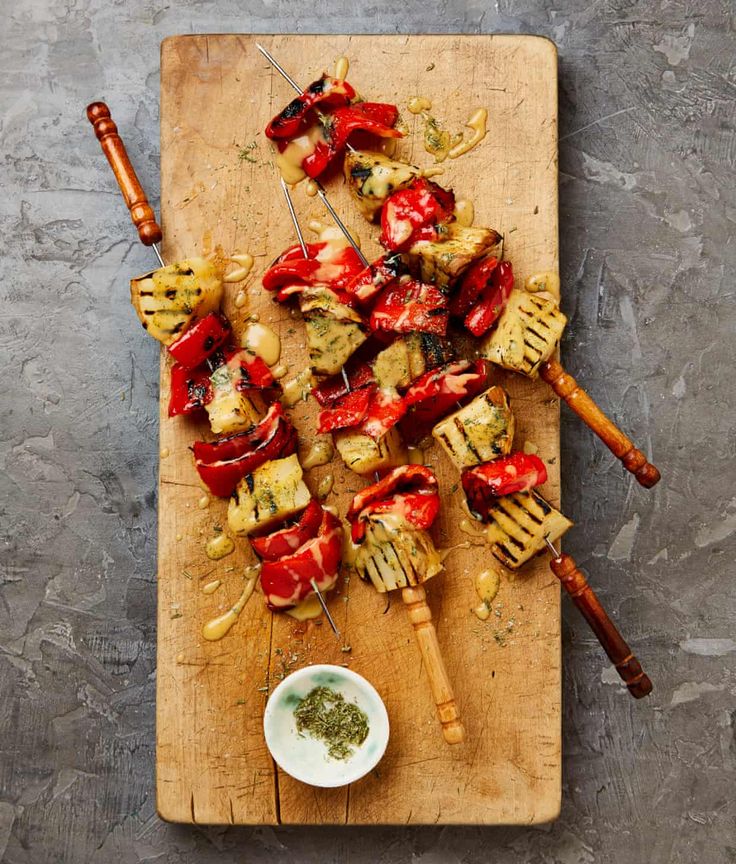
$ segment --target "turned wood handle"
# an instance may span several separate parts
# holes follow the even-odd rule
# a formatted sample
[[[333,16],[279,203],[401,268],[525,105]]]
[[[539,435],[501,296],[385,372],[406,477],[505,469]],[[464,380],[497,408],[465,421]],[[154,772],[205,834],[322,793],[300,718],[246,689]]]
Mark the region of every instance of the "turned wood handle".
[[[125,146],[118,133],[117,127],[111,116],[108,106],[102,102],[94,102],[87,107],[87,117],[92,124],[97,138],[117,180],[133,222],[137,229],[141,242],[148,247],[162,240],[162,230],[156,221],[155,214],[149,203],[128,156]]]
[[[587,621],[633,697],[638,699],[648,695],[652,690],[651,680],[643,671],[639,662],[605,611],[593,590],[571,556],[563,553],[550,561],[551,568]]]
[[[413,627],[428,676],[432,693],[442,727],[443,736],[448,744],[455,744],[463,742],[465,738],[465,730],[461,721],[452,686],[450,682],[441,652],[432,618],[432,614],[427,602],[424,586],[402,588],[402,598],[408,610],[408,615]]]
[[[608,418],[575,379],[565,371],[561,364],[555,360],[550,360],[540,366],[540,375],[553,389],[603,442],[635,477],[642,486],[650,488],[660,480],[660,473],[657,468],[648,462],[645,456],[621,430]]]

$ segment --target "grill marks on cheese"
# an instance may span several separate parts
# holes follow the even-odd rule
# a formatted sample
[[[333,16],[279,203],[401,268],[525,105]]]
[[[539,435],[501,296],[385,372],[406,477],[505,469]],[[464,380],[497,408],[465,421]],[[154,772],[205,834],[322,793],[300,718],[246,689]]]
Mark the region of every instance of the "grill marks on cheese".
[[[506,566],[514,570],[518,569],[528,560],[546,547],[544,539],[546,535],[552,543],[565,533],[572,524],[565,516],[554,508],[535,491],[521,492],[499,498],[488,514],[487,538],[494,556]]]

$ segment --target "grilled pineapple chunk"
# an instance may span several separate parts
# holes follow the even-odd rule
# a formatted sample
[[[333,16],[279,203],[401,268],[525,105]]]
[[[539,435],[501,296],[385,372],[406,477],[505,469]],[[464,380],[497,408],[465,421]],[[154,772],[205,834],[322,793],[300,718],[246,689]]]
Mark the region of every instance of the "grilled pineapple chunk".
[[[377,591],[381,593],[423,583],[444,569],[439,555],[428,533],[413,527],[402,517],[391,514],[370,516],[365,537],[355,553],[354,567],[364,581],[370,580]]]
[[[567,317],[560,311],[556,300],[546,293],[533,294],[520,290],[513,290],[496,327],[480,346],[481,356],[505,368],[519,372],[533,378],[537,378],[539,366],[551,357],[566,325]]]
[[[197,257],[172,264],[131,280],[131,301],[142,324],[149,334],[165,345],[171,344],[183,333],[195,318],[199,318],[219,308],[223,289],[221,274],[211,261]]]
[[[244,537],[257,529],[265,529],[295,515],[305,508],[309,502],[311,495],[303,479],[302,471],[297,454],[285,458],[268,461],[239,482],[228,506],[228,524],[231,531]]]
[[[501,386],[493,386],[472,400],[469,404],[445,418],[434,427],[432,435],[442,446],[459,469],[484,463],[505,455],[511,452],[515,426],[514,416],[509,405],[509,396]]]
[[[251,427],[260,420],[261,412],[248,393],[237,390],[233,381],[234,370],[226,364],[222,364],[214,371],[210,377],[213,395],[211,401],[205,405],[212,431],[216,434],[228,434],[243,431]]]
[[[374,152],[348,151],[345,156],[344,171],[349,190],[359,209],[369,221],[375,221],[381,208],[390,194],[407,186],[422,174],[421,169],[416,166],[393,160],[383,154]]]
[[[487,537],[493,555],[506,566],[514,570],[520,568],[525,562],[545,548],[545,535],[554,543],[574,524],[551,505],[535,491],[531,490],[501,497],[488,513]]]
[[[356,311],[341,303],[334,292],[326,288],[307,289],[301,296],[300,305],[305,321],[306,338],[311,367],[314,373],[328,375],[338,373],[351,355],[367,339],[361,317]]]
[[[446,288],[458,278],[471,263],[479,258],[491,253],[501,256],[502,236],[492,229],[477,227],[467,227],[452,222],[447,228],[446,237],[435,241],[421,240],[413,244],[408,251],[408,265],[425,282],[432,282],[442,289]]]
[[[398,338],[378,354],[373,362],[373,374],[379,386],[384,389],[408,387],[412,382],[430,369],[452,360],[455,355],[449,341],[432,334],[416,332]]]
[[[362,476],[371,476],[377,471],[381,471],[401,465],[407,464],[408,456],[407,452],[397,428],[393,427],[377,441],[367,435],[349,429],[336,431],[334,435],[335,446],[345,465],[354,472]]]

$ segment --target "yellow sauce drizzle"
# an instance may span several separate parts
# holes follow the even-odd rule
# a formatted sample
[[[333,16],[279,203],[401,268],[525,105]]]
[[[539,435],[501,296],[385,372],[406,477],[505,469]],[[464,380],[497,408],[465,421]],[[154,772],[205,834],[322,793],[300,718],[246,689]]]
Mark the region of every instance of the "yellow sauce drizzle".
[[[491,604],[497,595],[500,585],[500,575],[496,570],[488,569],[480,572],[475,579],[475,586],[476,592],[481,600],[481,605],[475,608],[474,612],[480,620],[487,620],[490,614],[491,608]]]
[[[268,326],[254,321],[246,327],[241,339],[241,346],[262,359],[267,365],[271,366],[278,363],[281,351],[281,345],[280,338],[276,332]]]
[[[448,155],[449,159],[454,159],[466,153],[478,144],[484,138],[487,133],[487,121],[488,113],[486,108],[481,108],[476,110],[465,125],[469,128],[473,130],[473,134],[467,139],[459,142],[449,150]]]
[[[322,611],[322,608],[316,595],[312,594],[292,609],[286,610],[286,614],[298,621],[303,621],[318,618]]]
[[[525,441],[523,448],[523,452],[526,454],[538,454],[539,450],[538,446],[533,442],[529,441]]]
[[[427,97],[416,96],[411,99],[407,105],[409,112],[415,115],[421,114],[424,111],[429,111],[432,107],[432,103]]]
[[[242,308],[247,302],[247,293],[241,289],[236,296],[234,300],[234,304],[236,308]]]
[[[323,477],[318,486],[317,493],[317,498],[323,499],[327,497],[332,490],[334,483],[334,475],[328,474]]]
[[[348,75],[350,63],[348,57],[344,56],[340,56],[336,61],[334,78],[343,81]]]
[[[302,467],[306,470],[326,464],[331,460],[334,453],[334,447],[331,438],[327,436],[322,436],[315,439],[305,457],[301,461]]]
[[[202,636],[209,641],[216,641],[222,639],[230,630],[236,622],[240,614],[250,598],[254,590],[256,582],[256,578],[255,575],[247,579],[243,592],[237,601],[231,608],[221,615],[211,620],[204,625],[202,629]]]
[[[197,504],[198,508],[203,510],[208,508],[210,503],[210,499],[208,495],[204,495],[198,500]]]
[[[473,224],[474,218],[474,207],[473,202],[467,199],[461,199],[456,202],[454,214],[457,222],[460,226],[469,227]]]
[[[313,153],[317,144],[322,138],[322,127],[318,124],[308,129],[306,133],[290,141],[282,153],[277,153],[275,160],[277,167],[286,183],[290,185],[295,185],[305,178],[306,174],[301,166],[305,158]]]
[[[417,447],[409,447],[408,450],[408,464],[415,464],[419,465],[424,464],[424,453],[422,449]]]
[[[275,379],[279,379],[283,378],[288,372],[289,368],[287,364],[280,364],[272,369],[272,373]]]
[[[423,169],[421,173],[423,177],[428,178],[444,174],[445,170],[442,166],[432,166],[425,169]]]
[[[242,254],[238,253],[231,256],[228,260],[240,266],[222,278],[224,283],[235,283],[244,280],[250,273],[254,264],[254,259],[250,254],[246,253]]]
[[[165,447],[160,450],[160,457],[161,459],[165,459],[170,455],[170,451],[169,448]]]
[[[443,162],[447,157],[453,144],[453,139],[449,132],[443,129],[435,118],[425,113],[424,144],[424,149],[429,153],[434,156],[437,162]]]
[[[464,517],[459,524],[459,529],[471,537],[480,538],[485,536],[485,532],[483,530],[476,527],[475,520],[470,520]]]
[[[205,584],[202,588],[202,593],[208,595],[212,594],[223,584],[221,579],[216,579]]]
[[[234,543],[230,537],[223,533],[219,533],[208,541],[205,548],[207,557],[212,560],[220,560],[233,552],[235,547]]]
[[[306,368],[293,379],[285,383],[283,387],[283,392],[281,400],[285,407],[292,407],[300,401],[306,400],[312,388],[312,377],[310,368]]]
[[[313,179],[309,179],[305,185],[305,193],[309,198],[317,196],[318,188],[317,183]]]
[[[555,297],[559,295],[560,285],[559,273],[552,271],[544,271],[532,275],[527,278],[525,282],[525,287],[527,291],[534,293],[542,291],[546,291]]]

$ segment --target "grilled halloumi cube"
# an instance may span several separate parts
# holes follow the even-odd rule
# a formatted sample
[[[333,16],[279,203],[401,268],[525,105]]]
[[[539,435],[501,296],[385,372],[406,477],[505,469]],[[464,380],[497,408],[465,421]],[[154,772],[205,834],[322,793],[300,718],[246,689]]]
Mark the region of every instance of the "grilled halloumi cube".
[[[219,308],[223,290],[222,275],[216,266],[208,259],[197,257],[166,266],[131,281],[131,301],[142,324],[149,334],[165,345],[170,345],[185,331],[195,318],[200,318]]]
[[[490,253],[501,257],[502,236],[493,229],[463,226],[457,223],[452,223],[447,226],[447,232],[444,238],[435,241],[421,240],[413,244],[408,250],[407,259],[410,269],[418,275],[423,282],[431,282],[444,289],[457,280],[474,261]]]
[[[496,327],[480,346],[480,356],[506,368],[536,379],[540,365],[551,357],[566,325],[567,318],[560,310],[556,300],[546,293],[533,294],[520,290],[513,290]]]
[[[500,497],[488,513],[487,538],[494,556],[506,566],[514,570],[518,569],[529,559],[546,548],[545,535],[553,543],[571,527],[573,523],[551,505],[535,490]]]
[[[451,345],[447,340],[433,334],[414,332],[398,338],[376,356],[372,364],[374,376],[380,388],[401,388],[406,387],[423,374],[430,369],[448,362],[454,358],[454,352]]]
[[[406,464],[408,460],[408,454],[397,428],[393,427],[377,441],[371,437],[351,429],[339,430],[334,433],[334,441],[335,447],[344,463],[349,469],[362,476],[372,476],[376,471],[380,471]]]
[[[416,166],[393,160],[383,154],[374,152],[348,151],[345,156],[344,171],[349,191],[363,215],[370,221],[375,221],[381,208],[390,194],[407,186],[422,174],[421,169]]]
[[[257,529],[265,529],[299,513],[307,506],[311,497],[309,490],[303,480],[302,470],[297,455],[294,454],[286,458],[268,461],[239,482],[228,505],[228,524],[231,531],[244,537]]]
[[[248,392],[241,392],[235,387],[233,377],[237,373],[228,364],[224,363],[214,371],[210,377],[212,388],[212,400],[205,405],[212,431],[216,434],[229,434],[246,430],[255,424],[260,420],[263,406],[255,403]]]
[[[501,386],[493,386],[476,397],[467,405],[440,421],[432,430],[432,435],[442,446],[459,469],[484,463],[505,455],[511,452],[515,426],[514,416],[510,408],[508,394]]]
[[[427,581],[443,569],[439,555],[428,532],[414,528],[404,519],[393,514],[382,514],[369,517],[365,537],[355,553],[354,566],[359,576],[366,581],[370,580],[377,591],[381,593],[401,588],[417,585]]]
[[[311,366],[314,373],[328,375],[338,373],[352,354],[367,338],[360,314],[346,305],[341,303],[335,293],[327,288],[306,289],[300,297],[300,307],[305,320],[306,340]]]

